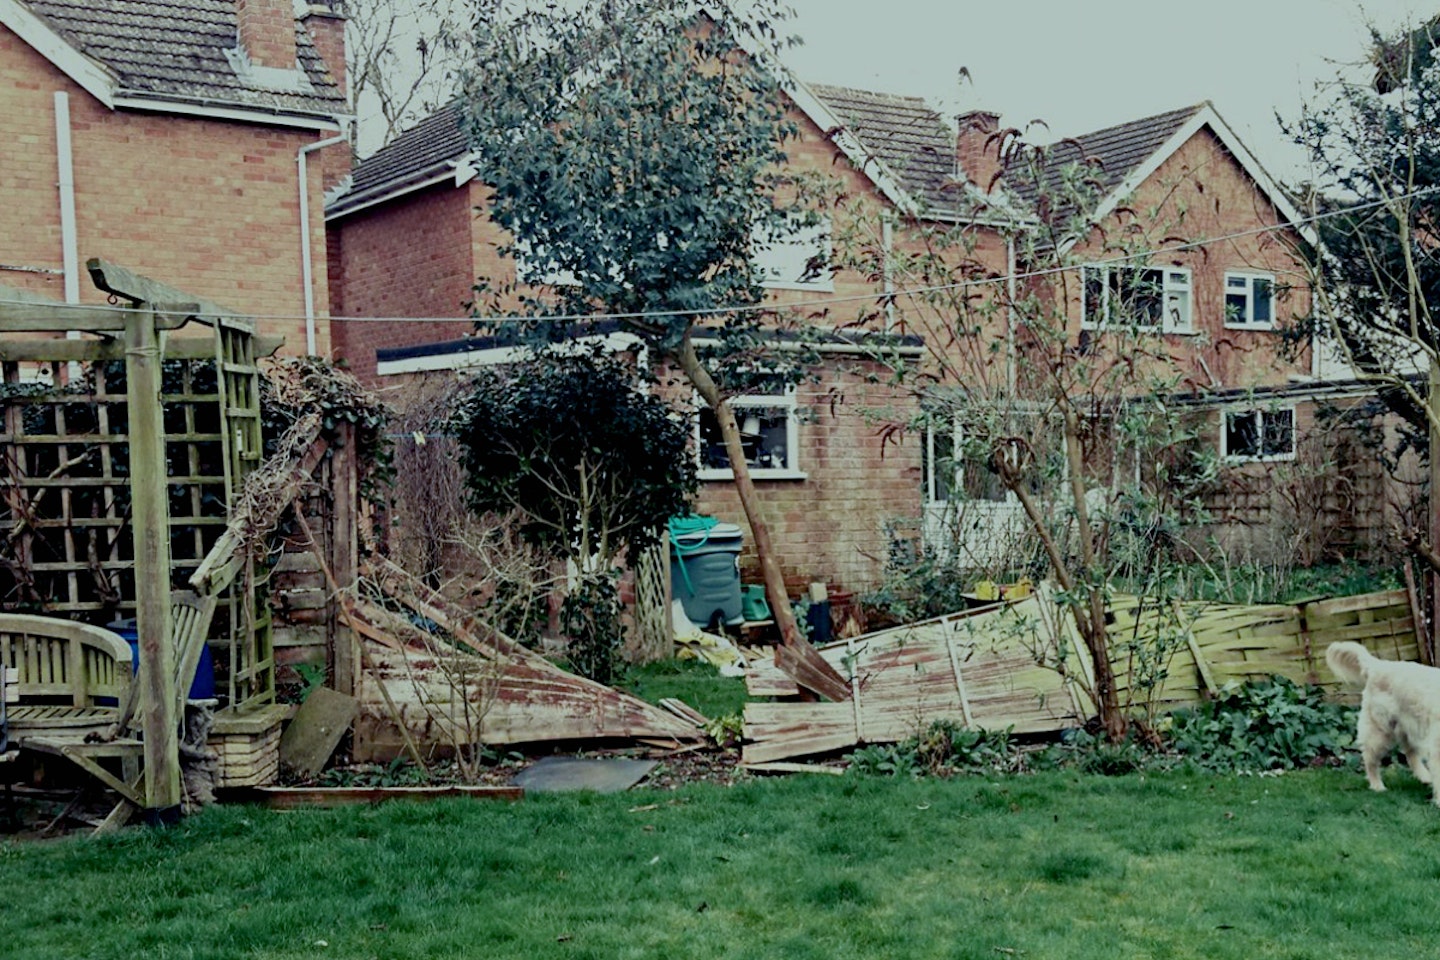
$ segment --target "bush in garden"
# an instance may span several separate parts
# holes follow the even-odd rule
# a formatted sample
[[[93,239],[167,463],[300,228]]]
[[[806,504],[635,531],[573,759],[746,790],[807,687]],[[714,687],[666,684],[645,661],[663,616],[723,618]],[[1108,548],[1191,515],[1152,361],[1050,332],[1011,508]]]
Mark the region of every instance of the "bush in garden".
[[[561,610],[570,637],[573,665],[587,676],[607,682],[613,675],[620,644],[616,569],[621,554],[640,551],[657,543],[669,517],[685,512],[697,480],[688,427],[662,399],[639,390],[634,371],[620,359],[611,356],[540,353],[527,360],[480,372],[456,401],[450,427],[459,442],[471,509],[517,517],[520,536],[556,560],[572,562],[579,575]]]

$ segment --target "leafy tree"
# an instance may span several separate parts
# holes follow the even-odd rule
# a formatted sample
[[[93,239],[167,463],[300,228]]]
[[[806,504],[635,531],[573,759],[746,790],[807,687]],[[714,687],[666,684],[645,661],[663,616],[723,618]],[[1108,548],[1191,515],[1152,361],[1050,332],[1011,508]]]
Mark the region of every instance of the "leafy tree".
[[[786,15],[778,0],[758,0],[743,17],[715,4],[712,17],[697,18],[695,4],[681,0],[598,0],[538,7],[491,0],[480,19],[476,60],[463,88],[464,122],[480,178],[494,190],[488,214],[517,240],[502,252],[522,261],[530,279],[550,278],[540,294],[520,298],[537,337],[562,339],[573,328],[545,317],[611,314],[646,341],[653,358],[672,361],[717,418],[762,566],[772,607],[787,643],[801,642],[743,453],[739,429],[727,400],[757,373],[796,375],[798,357],[782,363],[765,349],[776,320],[743,309],[761,303],[763,277],[751,254],[769,238],[782,238],[814,219],[807,211],[813,184],[786,171],[785,143],[798,132],[786,115],[775,55],[784,44],[776,30]],[[720,346],[707,353],[696,342],[700,326]],[[489,296],[507,292],[480,284]]]
[[[1191,559],[1181,521],[1204,512],[1200,495],[1215,466],[1194,455],[1197,423],[1170,404],[1182,375],[1160,334],[1168,307],[1144,253],[1180,236],[1182,217],[1163,202],[1149,211],[1124,208],[1100,223],[1092,215],[1109,189],[1100,173],[1070,144],[1033,148],[1009,130],[997,137],[1009,202],[992,202],[983,212],[1013,247],[1022,281],[1002,275],[979,228],[913,218],[901,226],[908,241],[889,250],[861,232],[836,239],[841,261],[851,269],[876,274],[888,265],[901,292],[882,306],[902,328],[922,335],[931,352],[924,369],[894,369],[916,396],[922,413],[909,427],[931,433],[929,469],[962,505],[1008,498],[1020,509],[1012,530],[1007,513],[979,512],[991,538],[1010,533],[1031,552],[1005,558],[1004,567],[1027,566],[1053,580],[1059,616],[1047,619],[1046,642],[1031,653],[1086,692],[1111,739],[1123,740],[1133,714],[1149,710],[1182,636],[1168,602],[1135,613],[1148,627],[1129,639],[1110,635],[1111,601],[1121,579],[1150,596],[1164,596],[1179,553]],[[978,566],[974,558],[961,555],[963,518],[951,515],[955,540],[940,552],[959,568]],[[1083,330],[1075,317],[1086,285],[1089,305],[1103,305]],[[1098,260],[1115,262],[1105,275],[1086,266]]]
[[[610,680],[619,643],[618,596],[614,586],[615,561],[623,551],[641,551],[657,542],[668,518],[683,511],[696,483],[695,465],[688,449],[689,432],[661,398],[639,391],[633,374],[615,357],[544,355],[480,373],[456,402],[451,423],[461,449],[470,504],[475,511],[517,515],[522,537],[555,558],[575,564],[581,580],[566,598],[561,617],[572,630],[572,660],[581,672],[604,683]]]
[[[1313,321],[1361,377],[1375,381],[1380,399],[1405,422],[1400,452],[1409,445],[1422,452],[1434,451],[1440,432],[1440,327],[1432,307],[1440,296],[1440,68],[1434,53],[1440,38],[1440,19],[1387,37],[1372,31],[1366,83],[1341,74],[1322,99],[1308,105],[1290,131],[1312,160],[1311,205],[1320,216],[1313,266],[1316,311]],[[1433,493],[1440,488],[1440,460],[1430,455],[1430,529],[1403,531],[1407,543],[1436,570],[1440,572],[1440,506]]]
[[[1361,374],[1386,381],[1388,401],[1407,421],[1423,431],[1432,418],[1421,390],[1405,381],[1440,353],[1440,340],[1430,306],[1440,292],[1440,258],[1436,230],[1440,209],[1440,73],[1431,50],[1440,37],[1439,22],[1390,38],[1372,35],[1373,83],[1356,83],[1337,77],[1329,98],[1306,106],[1292,133],[1312,161],[1311,198],[1321,215],[1315,258],[1317,319]]]

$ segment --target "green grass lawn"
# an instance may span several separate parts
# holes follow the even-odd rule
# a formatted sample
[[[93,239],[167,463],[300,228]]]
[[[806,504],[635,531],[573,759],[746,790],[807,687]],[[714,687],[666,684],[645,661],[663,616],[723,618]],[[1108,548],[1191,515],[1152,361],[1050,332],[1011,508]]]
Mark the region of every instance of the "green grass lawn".
[[[132,829],[110,840],[0,845],[0,956],[19,958],[281,957],[388,958],[1003,958],[1406,958],[1436,956],[1436,890],[1440,880],[1440,814],[1408,773],[1389,770],[1390,793],[1370,794],[1358,773],[1330,770],[1268,778],[1166,774],[1110,778],[1058,772],[1014,779],[880,780],[803,777],[665,792],[534,797],[514,805],[473,801],[284,813],[241,807],[215,808],[170,830]]]
[[[618,686],[653,704],[665,698],[679,698],[712,720],[741,713],[748,697],[743,678],[721,676],[714,665],[698,660],[668,660],[629,668]]]

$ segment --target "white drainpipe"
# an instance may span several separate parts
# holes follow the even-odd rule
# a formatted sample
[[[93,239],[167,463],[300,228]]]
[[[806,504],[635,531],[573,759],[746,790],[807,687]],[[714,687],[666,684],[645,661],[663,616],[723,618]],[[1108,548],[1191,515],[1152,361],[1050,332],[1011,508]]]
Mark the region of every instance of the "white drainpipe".
[[[883,289],[886,299],[884,328],[886,333],[892,332],[895,324],[895,314],[893,298],[895,291],[895,283],[893,261],[893,222],[887,213],[882,216],[882,248],[883,264],[882,269]]]
[[[1006,369],[1007,391],[1010,398],[1014,397],[1017,387],[1017,349],[1015,324],[1016,312],[1015,303],[1017,292],[1017,260],[1014,237],[1007,239],[1007,286],[1008,302],[1006,306]]]
[[[72,143],[68,92],[55,92],[54,97],[60,214],[65,299],[67,303],[79,303],[80,291]],[[71,331],[71,337],[78,337],[78,332]]]
[[[348,142],[348,132],[342,128],[342,133],[334,137],[301,146],[297,152],[298,187],[300,214],[302,272],[305,319],[306,347],[307,354],[312,356],[317,353],[316,315],[314,298],[312,253],[310,231],[308,176],[308,154],[327,147]]]

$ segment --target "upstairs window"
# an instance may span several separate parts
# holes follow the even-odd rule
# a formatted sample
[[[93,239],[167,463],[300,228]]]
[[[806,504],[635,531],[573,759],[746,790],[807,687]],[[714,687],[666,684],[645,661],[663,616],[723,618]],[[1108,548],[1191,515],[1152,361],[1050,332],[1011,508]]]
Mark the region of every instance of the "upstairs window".
[[[1130,326],[1138,329],[1177,334],[1193,333],[1191,272],[1188,268],[1170,267],[1088,266],[1083,268],[1082,323],[1086,329]]]
[[[751,240],[755,265],[762,273],[762,283],[768,289],[834,291],[834,284],[830,264],[831,257],[830,226],[828,220],[809,226],[801,226],[777,236],[760,229],[756,229]]]
[[[1225,277],[1225,327],[1268,330],[1274,328],[1274,293],[1275,281],[1273,275],[1235,272],[1226,272]]]
[[[1231,410],[1224,412],[1221,436],[1221,456],[1233,462],[1269,461],[1294,459],[1296,453],[1295,412],[1293,408]]]

